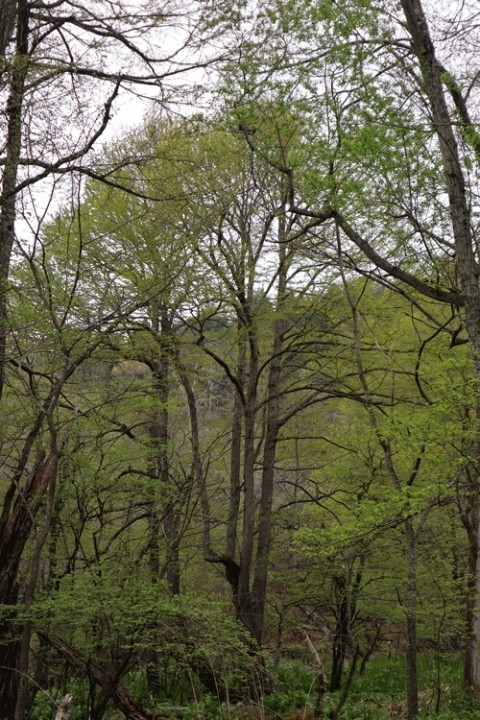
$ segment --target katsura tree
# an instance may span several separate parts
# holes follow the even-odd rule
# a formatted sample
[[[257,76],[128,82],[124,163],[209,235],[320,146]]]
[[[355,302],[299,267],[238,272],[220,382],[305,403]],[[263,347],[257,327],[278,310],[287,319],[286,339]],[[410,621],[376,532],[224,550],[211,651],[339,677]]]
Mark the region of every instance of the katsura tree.
[[[141,151],[142,145],[148,145],[151,157],[135,167],[118,171],[114,177],[125,187],[140,189],[144,196],[127,195],[91,182],[70,221],[63,217],[58,227],[59,235],[76,237],[85,265],[97,268],[97,272],[82,279],[80,285],[86,304],[94,309],[98,298],[109,296],[113,309],[121,297],[135,299],[137,309],[119,326],[117,335],[111,337],[111,350],[117,359],[111,376],[127,384],[137,372],[142,376],[131,399],[124,406],[125,417],[121,418],[121,403],[116,409],[110,432],[118,432],[131,447],[129,461],[122,470],[123,482],[142,483],[148,491],[146,556],[151,580],[161,595],[165,593],[162,577],[167,580],[167,587],[174,596],[181,593],[181,538],[189,529],[198,504],[205,501],[205,474],[212,455],[218,455],[225,428],[206,433],[201,425],[207,413],[208,383],[212,373],[199,342],[197,308],[218,294],[218,283],[198,248],[205,240],[197,231],[197,219],[192,213],[193,204],[202,220],[211,210],[211,189],[207,186],[200,188],[205,164],[218,156],[217,138],[226,140],[226,133],[213,134],[195,122],[191,125],[147,125],[141,138],[126,138],[114,152],[124,151],[129,144]],[[160,696],[161,657],[151,642],[147,673],[151,695]],[[210,316],[209,342],[218,342],[219,334],[215,327],[216,318],[228,318],[232,306],[220,299],[219,313]],[[218,680],[198,664],[196,672],[213,692],[219,687]],[[239,173],[232,160],[225,167],[229,174],[221,178],[226,184]],[[200,133],[202,148],[198,151]]]
[[[259,645],[262,638],[274,498],[276,457],[282,429],[304,408],[334,392],[334,384],[317,352],[319,348],[327,355],[331,337],[322,344],[321,336],[335,323],[315,300],[307,300],[317,281],[318,271],[312,273],[308,256],[296,252],[295,242],[316,223],[298,224],[298,216],[286,212],[287,188],[282,174],[258,159],[244,144],[243,135],[231,127],[231,118],[208,123],[196,119],[182,127],[149,125],[137,143],[154,148],[150,160],[114,176],[141,189],[149,199],[118,200],[118,193],[91,190],[80,210],[83,226],[96,241],[88,243],[92,253],[101,248],[97,261],[116,268],[124,290],[144,299],[143,309],[124,328],[131,338],[123,350],[126,357],[142,361],[154,372],[159,362],[164,364],[162,415],[164,436],[155,442],[161,453],[175,442],[165,423],[168,398],[176,382],[182,388],[190,419],[191,471],[202,512],[204,554],[207,561],[223,567],[232,590],[236,613]],[[227,483],[219,459],[219,444],[201,425],[205,410],[197,378],[193,372],[200,349],[213,382],[226,388],[221,421],[229,423],[228,437],[223,424],[220,437],[228,438],[224,451],[231,457]],[[280,155],[294,151],[300,129],[293,117],[280,121],[266,104],[264,135]],[[227,515],[220,521],[214,497],[220,488],[226,496]],[[217,520],[226,526],[225,539],[218,539]],[[163,313],[163,326],[153,322],[151,313]]]
[[[143,143],[154,144],[156,158],[123,175],[122,182],[147,191],[151,199],[123,199],[115,192],[92,188],[79,213],[84,217],[82,230],[97,241],[89,245],[102,263],[115,268],[123,288],[142,300],[142,308],[124,328],[129,338],[123,349],[124,357],[139,361],[149,368],[157,397],[157,409],[149,428],[153,465],[142,468],[132,465],[130,472],[158,477],[159,502],[152,502],[151,547],[152,571],[158,575],[159,529],[167,539],[168,570],[172,592],[180,591],[179,544],[179,507],[185,507],[186,498],[176,485],[172,456],[176,440],[170,424],[169,408],[175,385],[182,390],[176,401],[186,404],[190,427],[190,467],[183,479],[185,491],[199,493],[203,516],[206,560],[223,562],[211,549],[211,538],[207,526],[212,523],[207,473],[209,435],[201,430],[203,393],[192,371],[200,347],[208,363],[214,361],[233,383],[236,397],[229,413],[233,429],[232,471],[228,528],[231,565],[235,566],[241,478],[243,431],[245,435],[246,479],[246,501],[242,579],[229,572],[238,614],[259,642],[261,634],[264,585],[257,591],[262,597],[258,610],[252,608],[246,588],[251,580],[255,515],[254,483],[258,416],[257,390],[260,371],[272,377],[271,395],[276,394],[280,348],[268,363],[261,359],[256,312],[273,312],[266,293],[257,294],[258,264],[269,235],[277,232],[275,216],[282,203],[277,192],[278,209],[273,203],[266,181],[258,193],[249,186],[254,177],[248,169],[249,153],[244,152],[241,139],[221,129],[215,130],[194,123],[191,128],[146,127]],[[273,473],[273,455],[266,463],[266,474],[262,547],[257,582],[266,583]],[[265,441],[271,454],[275,445],[278,419],[273,400],[269,405],[269,423]],[[234,247],[235,223],[218,228],[219,213],[234,214],[242,225],[239,252]],[[212,255],[212,234],[225,231],[225,257]],[[240,367],[232,369],[223,355],[234,338],[234,353],[240,352]],[[262,222],[257,249],[248,234]],[[288,264],[283,258],[280,271],[284,285]],[[280,319],[276,321],[278,345],[284,323]],[[242,402],[248,421],[244,432],[242,428]],[[278,270],[266,282],[276,284]],[[225,338],[219,330],[225,328]]]
[[[71,217],[64,215],[49,230],[69,249],[69,243],[77,247],[83,266],[97,271],[77,278],[77,291],[89,311],[95,313],[103,300],[112,311],[124,300],[135,301],[135,312],[124,316],[115,333],[110,335],[109,348],[117,364],[111,369],[109,386],[117,392],[116,383],[133,383],[131,400],[106,406],[103,422],[105,436],[117,437],[129,454],[114,473],[121,480],[123,504],[130,519],[125,525],[142,531],[142,519],[147,521],[147,542],[139,561],[148,560],[148,574],[160,598],[166,592],[160,577],[164,572],[168,587],[174,596],[180,593],[180,533],[187,530],[197,499],[190,505],[191,492],[200,492],[204,523],[211,499],[204,468],[212,454],[210,434],[201,431],[204,391],[198,391],[198,381],[210,372],[193,373],[193,365],[207,358],[217,361],[216,353],[204,354],[203,343],[225,344],[214,322],[231,333],[232,321],[231,297],[210,318],[210,327],[195,312],[205,297],[218,296],[219,283],[204,255],[208,243],[204,232],[197,234],[197,219],[190,221],[192,201],[204,223],[212,209],[210,186],[202,186],[205,160],[213,166],[230,137],[222,131],[213,138],[222,141],[221,149],[212,139],[211,130],[204,135],[200,154],[197,139],[187,129],[149,127],[145,131],[148,144],[155,138],[155,159],[138,165],[137,169],[121,172],[122,184],[140,187],[148,197],[121,196],[118,191],[90,184],[81,203]],[[107,555],[117,545],[108,538],[117,536],[104,512],[103,492],[109,493],[109,482],[104,491],[100,486],[93,541],[88,539],[91,532],[83,523],[81,547],[92,547],[87,567],[102,569],[104,543]],[[153,642],[155,634],[161,647],[161,619],[148,622],[149,643],[145,641],[150,692],[160,695],[161,657]],[[191,436],[185,449],[185,430],[175,418],[182,403],[188,407]],[[224,164],[226,185],[239,176],[237,151]],[[195,672],[209,688],[219,687],[219,678],[207,678],[208,665],[197,662]],[[70,262],[71,250],[51,256],[60,267]],[[178,638],[187,632],[189,619],[177,614]],[[129,500],[126,482],[136,487],[139,498]],[[244,219],[247,224],[256,224],[257,215],[249,210]],[[103,517],[107,518],[105,533],[97,533]],[[93,477],[83,485],[88,497]],[[264,298],[264,310],[270,313],[270,303]],[[135,387],[133,381],[136,372],[142,375]],[[118,541],[124,542],[128,533],[122,531]],[[162,568],[159,555],[161,548],[165,555]],[[147,489],[148,499],[141,489],[142,482]],[[230,194],[227,202],[235,201],[235,194]],[[97,447],[108,448],[104,439]],[[249,484],[254,481],[252,466]]]
[[[280,469],[282,435],[298,412],[340,390],[328,364],[329,348],[335,344],[334,320],[322,311],[322,302],[308,299],[319,282],[318,271],[312,274],[308,258],[296,251],[299,238],[310,229],[310,223],[302,223],[295,212],[288,212],[288,187],[282,174],[244,145],[242,133],[231,127],[229,117],[226,126],[212,129],[194,145],[194,155],[202,171],[184,184],[195,201],[195,213],[184,217],[184,232],[206,273],[209,282],[192,307],[188,330],[207,357],[214,361],[230,386],[230,430],[227,447],[229,465],[226,479],[224,467],[211,466],[209,476],[203,478],[200,487],[203,518],[203,547],[206,561],[223,567],[232,592],[237,618],[243,622],[257,645],[262,644],[275,498],[284,476]],[[261,133],[280,156],[295,153],[301,126],[293,117],[280,117],[265,103]],[[219,472],[223,478],[224,509],[212,502],[210,486]],[[221,522],[226,527],[223,539],[215,529]]]

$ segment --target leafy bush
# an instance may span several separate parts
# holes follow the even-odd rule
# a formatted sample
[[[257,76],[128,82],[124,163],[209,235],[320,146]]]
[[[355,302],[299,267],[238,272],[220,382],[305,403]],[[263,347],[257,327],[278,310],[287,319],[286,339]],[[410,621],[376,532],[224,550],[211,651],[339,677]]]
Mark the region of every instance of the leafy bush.
[[[279,665],[276,678],[276,686],[280,689],[292,690],[301,689],[307,693],[311,691],[312,686],[315,682],[316,678],[316,670],[298,660],[282,660]]]

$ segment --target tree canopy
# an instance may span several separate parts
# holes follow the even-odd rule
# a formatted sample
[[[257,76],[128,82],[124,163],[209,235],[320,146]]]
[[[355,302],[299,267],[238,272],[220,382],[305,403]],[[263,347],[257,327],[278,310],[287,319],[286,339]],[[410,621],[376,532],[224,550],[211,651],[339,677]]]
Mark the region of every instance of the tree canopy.
[[[8,0],[0,9],[1,188],[0,193],[0,400],[4,420],[0,432],[0,720],[42,720],[58,709],[57,720],[171,717],[252,717],[308,711],[315,717],[352,718],[366,698],[355,696],[375,662],[404,661],[404,684],[393,707],[394,682],[364,717],[402,714],[411,720],[447,705],[473,719],[480,683],[479,433],[480,305],[478,242],[478,13],[471,3],[435,10],[419,0],[383,0],[143,3]],[[464,675],[448,685],[443,674],[461,655]],[[427,686],[420,670],[425,656],[431,669]],[[116,109],[131,125],[116,130]]]

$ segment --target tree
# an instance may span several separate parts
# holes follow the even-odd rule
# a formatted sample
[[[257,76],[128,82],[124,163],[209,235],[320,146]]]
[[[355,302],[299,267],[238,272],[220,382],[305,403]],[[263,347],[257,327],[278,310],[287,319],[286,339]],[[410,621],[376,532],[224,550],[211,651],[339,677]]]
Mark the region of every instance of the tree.
[[[239,118],[245,117],[245,109],[257,102],[258,80],[269,67],[270,91],[277,96],[289,95],[291,103],[306,113],[311,155],[307,164],[271,162],[284,173],[290,184],[290,209],[324,224],[325,245],[332,247],[336,232],[342,237],[343,262],[357,271],[410,296],[429,313],[421,297],[437,300],[452,307],[458,325],[449,329],[455,347],[464,326],[471,347],[474,377],[478,379],[479,295],[475,236],[478,144],[472,105],[477,79],[473,69],[461,65],[464,55],[451,64],[462,69],[449,73],[440,57],[456,29],[470,32],[470,40],[475,43],[475,22],[468,26],[466,6],[443,39],[439,31],[434,42],[420,1],[400,2],[400,15],[382,3],[355,3],[306,9],[303,4],[272,4],[254,18],[251,47],[246,43],[242,71],[228,82],[226,91],[233,95]],[[469,593],[465,684],[478,689],[478,606]],[[474,502],[467,513],[472,575],[478,587],[478,500]],[[247,119],[244,124],[246,142],[268,158],[268,152],[255,140],[256,126]],[[478,469],[474,469],[471,490],[476,498]],[[471,468],[478,467],[478,450]]]
[[[455,259],[465,310],[465,325],[472,352],[475,379],[480,380],[480,289],[478,279],[475,236],[471,227],[472,212],[467,189],[467,183],[458,144],[456,127],[458,122],[453,118],[447,102],[447,92],[451,95],[455,109],[460,117],[459,133],[461,138],[471,145],[474,152],[478,152],[478,140],[470,117],[467,103],[468,97],[453,78],[448,75],[438,59],[421,2],[403,0],[402,5],[411,39],[412,50],[417,59],[421,74],[420,87],[427,98],[433,124],[439,143],[450,212],[455,253]],[[465,670],[465,682],[477,691],[480,687],[480,571],[479,534],[474,541],[476,548],[476,557],[471,560],[471,571],[475,581],[474,599],[469,598],[469,625],[467,629],[467,648]],[[478,478],[474,480],[475,500],[471,513],[474,532],[480,533],[480,496]],[[480,436],[475,453],[477,475],[480,458]],[[476,414],[480,416],[480,400],[476,401]]]
[[[22,253],[29,244],[38,247],[42,223],[53,202],[70,190],[76,199],[81,191],[80,176],[98,177],[108,184],[112,166],[101,166],[93,160],[93,151],[105,135],[116,103],[124,94],[161,93],[165,103],[170,79],[208,62],[205,53],[200,64],[194,52],[195,43],[209,40],[199,29],[200,20],[205,20],[211,8],[195,1],[173,12],[167,4],[145,3],[136,5],[133,14],[123,2],[72,4],[68,2],[34,2],[30,0],[12,0],[2,4],[0,11],[0,102],[4,119],[0,138],[2,175],[0,198],[0,398],[8,380],[7,369],[10,359],[8,345],[14,347],[16,330],[9,310],[11,264],[15,251]],[[56,467],[60,450],[56,445],[44,461],[32,459],[32,448],[44,424],[51,423],[65,382],[94,347],[95,340],[86,355],[78,354],[75,345],[66,344],[68,362],[51,387],[51,393],[44,398],[30,429],[20,440],[19,464],[7,481],[0,522],[0,557],[6,557],[0,590],[0,604],[13,607],[18,597],[17,576],[20,560],[34,523],[34,517]],[[2,643],[0,647],[0,694],[2,698],[2,718],[13,718],[19,678],[15,645],[9,644],[11,621],[7,618],[2,625]],[[160,28],[167,23],[178,27],[178,44],[165,50]],[[73,283],[65,311],[64,321],[72,309],[71,302],[76,290]],[[49,281],[47,277],[46,285],[38,289],[48,303]],[[26,519],[22,498],[31,496]],[[23,370],[32,377],[36,375],[26,363]],[[182,29],[183,19],[188,17],[190,28]],[[122,158],[120,164],[130,163],[133,158]],[[188,49],[191,59],[184,59]]]
[[[6,286],[15,239],[15,217],[21,197],[28,206],[28,191],[40,183],[48,193],[44,180],[50,179],[51,192],[59,192],[58,178],[82,173],[106,179],[112,168],[94,166],[88,159],[89,154],[105,132],[110,121],[115,101],[123,91],[134,93],[141,87],[166,90],[169,78],[179,72],[178,64],[189,42],[180,31],[178,45],[173,52],[161,52],[161,24],[171,20],[169,7],[137,6],[133,15],[118,2],[105,7],[98,3],[93,11],[88,5],[79,5],[73,13],[67,2],[38,4],[23,0],[4,4],[2,21],[2,93],[6,119],[4,145],[0,235],[1,241],[2,295],[0,300],[3,346],[6,341]],[[183,9],[194,24],[196,8],[194,4]],[[38,200],[34,198],[33,212],[39,217]],[[187,62],[180,71],[185,72],[196,65]],[[63,122],[68,122],[68,132],[61,133]]]
[[[156,202],[142,200],[116,205],[113,192],[82,207],[84,232],[89,224],[105,251],[104,265],[116,266],[125,292],[145,294],[144,306],[165,314],[163,328],[154,326],[148,314],[131,322],[132,343],[131,356],[146,363],[154,373],[163,351],[168,353],[169,381],[163,383],[162,413],[168,404],[169,385],[175,375],[183,387],[190,417],[192,471],[199,491],[203,517],[205,559],[224,566],[232,592],[237,615],[259,645],[262,639],[274,499],[276,453],[281,431],[302,408],[325,397],[331,380],[320,372],[318,360],[310,366],[310,349],[323,322],[328,330],[328,320],[315,314],[315,303],[300,303],[305,262],[290,242],[307,230],[296,225],[297,217],[285,212],[284,178],[244,147],[242,136],[219,124],[202,124],[195,120],[191,126],[164,128],[146,127],[146,142],[156,147],[157,158],[143,164],[128,182],[145,189]],[[227,503],[225,552],[218,552],[212,531],[216,512],[211,505],[206,463],[200,454],[207,451],[197,423],[201,415],[190,369],[193,343],[201,349],[229,387],[230,473]],[[288,154],[295,145],[298,128],[292,118],[278,125],[274,113],[265,116],[264,136],[280,154]],[[99,214],[103,220],[91,222],[87,217]],[[307,273],[305,283],[313,286],[314,280]],[[123,251],[120,265],[117,258],[120,245]],[[210,476],[219,471],[212,466]]]
[[[450,538],[455,486],[469,453],[466,424],[456,423],[455,418],[460,409],[458,391],[468,394],[461,368],[461,348],[455,366],[443,358],[449,336],[439,331],[449,314],[442,305],[430,303],[430,319],[437,318],[432,330],[420,312],[395,292],[371,287],[370,283],[349,278],[342,314],[337,311],[338,329],[348,349],[342,357],[344,385],[351,389],[344,399],[328,401],[329,417],[317,417],[311,431],[310,448],[304,443],[300,455],[303,465],[315,469],[315,459],[321,458],[321,465],[313,471],[323,494],[312,495],[312,480],[305,471],[299,477],[295,495],[285,495],[284,522],[297,525],[297,550],[308,556],[308,571],[300,564],[298,576],[290,579],[297,591],[287,593],[289,608],[305,609],[305,618],[317,618],[318,627],[328,628],[332,639],[331,689],[339,689],[344,661],[348,655],[367,660],[384,622],[385,635],[399,627],[407,649],[410,707],[416,708],[416,637],[448,643],[448,634],[459,631],[459,584],[448,581],[448,570],[436,588],[425,581],[438,567],[451,564],[451,576],[459,577],[454,568],[454,550],[442,540],[433,565],[424,553],[428,536],[438,527]],[[428,603],[430,618],[423,617],[422,605]],[[442,624],[444,636],[440,639],[435,628]],[[303,509],[306,491],[310,490],[309,504]],[[283,582],[277,566],[276,584]],[[349,304],[353,318],[344,316]],[[463,545],[456,546],[456,552],[463,555]],[[339,286],[330,291],[340,296]],[[467,445],[462,453],[462,436]],[[454,521],[458,534],[459,517]]]
[[[15,299],[10,299],[11,318],[15,321],[14,350],[10,362],[9,383],[5,396],[5,411],[11,419],[11,425],[2,432],[2,462],[7,478],[2,513],[1,575],[2,609],[2,636],[1,651],[5,657],[1,676],[4,717],[24,717],[29,675],[29,652],[32,626],[29,618],[23,623],[23,612],[29,613],[40,572],[41,554],[47,540],[50,523],[54,514],[59,469],[71,430],[81,413],[89,413],[93,400],[88,387],[76,390],[75,400],[65,401],[68,386],[75,388],[75,380],[82,365],[92,360],[116,324],[133,309],[128,300],[113,313],[98,303],[95,319],[89,317],[91,309],[79,302],[76,268],[79,258],[70,242],[64,277],[56,277],[52,271],[52,259],[47,260],[43,253],[27,253],[23,263],[16,268],[15,279],[21,292]],[[34,536],[29,556],[24,556],[33,530]],[[22,581],[21,567],[28,569],[26,582]],[[23,306],[26,296],[29,300],[28,310],[24,311]]]
[[[243,622],[257,645],[262,643],[275,498],[281,482],[277,468],[277,452],[290,421],[310,404],[320,402],[336,392],[335,383],[311,348],[322,346],[322,334],[326,335],[325,347],[331,342],[332,331],[327,317],[316,313],[316,305],[300,299],[305,288],[313,288],[316,279],[309,276],[304,259],[294,244],[307,230],[298,223],[299,216],[286,210],[286,187],[282,174],[244,147],[241,135],[220,128],[209,132],[194,150],[202,164],[202,173],[190,180],[189,195],[205,198],[205,206],[200,209],[197,201],[193,222],[186,218],[184,225],[193,247],[212,278],[204,290],[212,312],[202,310],[189,323],[199,345],[224,373],[233,393],[230,409],[229,479],[227,489],[228,514],[222,518],[211,506],[207,478],[202,482],[201,493],[204,522],[204,550],[206,561],[223,566],[232,591],[237,618]],[[277,154],[286,157],[295,152],[299,128],[294,118],[279,116],[266,104],[256,111],[262,118],[258,132]],[[224,551],[217,549],[221,541],[211,529],[221,523],[225,525]],[[208,323],[217,320],[219,327],[216,333],[207,331]]]

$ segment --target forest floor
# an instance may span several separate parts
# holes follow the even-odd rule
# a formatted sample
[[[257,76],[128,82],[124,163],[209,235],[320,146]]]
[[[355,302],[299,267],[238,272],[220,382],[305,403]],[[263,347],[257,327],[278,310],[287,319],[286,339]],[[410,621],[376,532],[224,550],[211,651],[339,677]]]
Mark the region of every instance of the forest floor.
[[[220,703],[210,694],[195,702],[172,700],[159,703],[154,710],[140,676],[137,684],[128,688],[132,697],[157,720],[320,720],[314,717],[314,709],[316,702],[316,671],[308,663],[297,660],[285,660],[280,663],[276,679],[274,692],[265,696],[260,704],[255,705],[250,703],[234,704]],[[379,655],[370,660],[363,675],[356,674],[353,678],[347,695],[343,692],[327,693],[324,699],[323,720],[385,720],[389,718],[407,718],[407,712],[404,658],[400,655]],[[417,720],[480,720],[480,699],[469,697],[462,688],[462,656],[430,653],[419,655],[418,669],[420,712]],[[77,701],[68,720],[81,720],[85,717],[80,689],[77,687]],[[51,720],[51,705],[48,709],[38,707],[32,712],[31,720]],[[125,720],[114,707],[105,714],[104,720]]]

